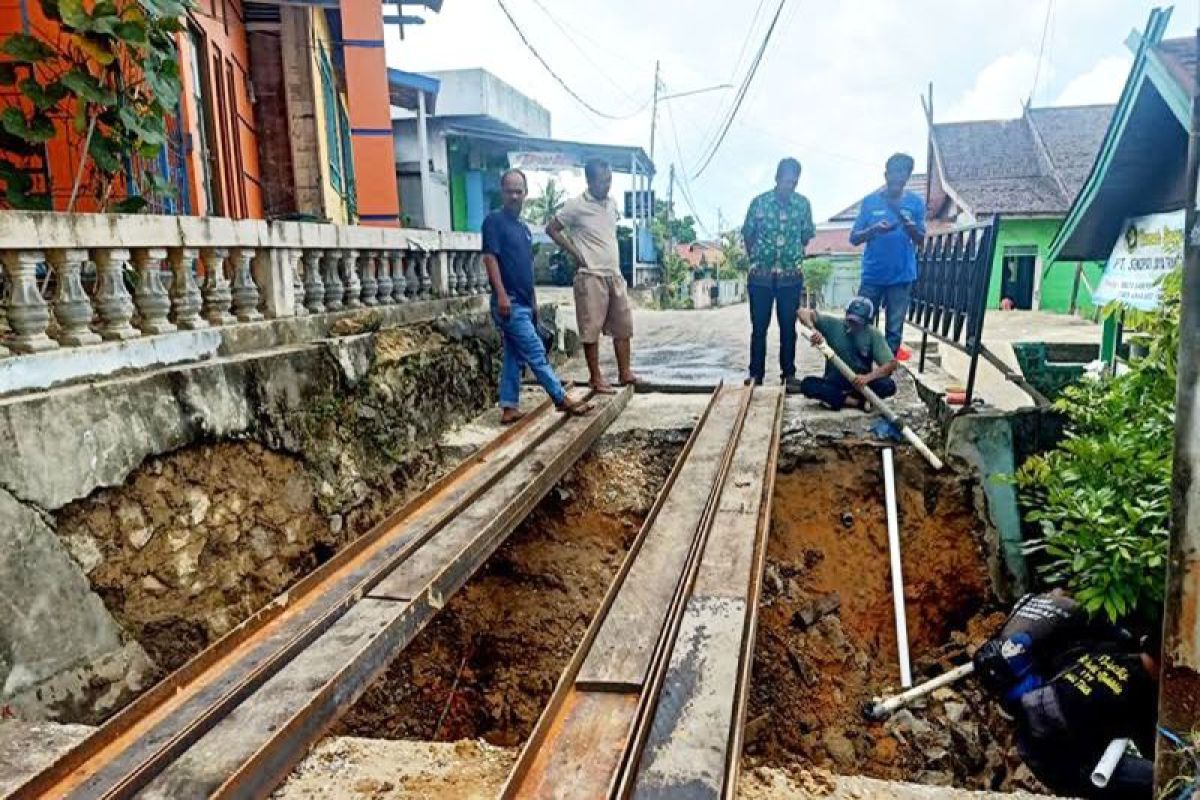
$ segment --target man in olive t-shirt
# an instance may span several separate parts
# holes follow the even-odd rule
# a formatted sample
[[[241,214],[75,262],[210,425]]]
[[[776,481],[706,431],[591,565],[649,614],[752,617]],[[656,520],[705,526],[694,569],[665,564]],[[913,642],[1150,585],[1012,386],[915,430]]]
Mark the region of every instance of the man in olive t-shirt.
[[[883,335],[870,323],[874,316],[874,306],[866,297],[856,297],[848,303],[844,318],[819,313],[811,309],[801,309],[796,313],[800,322],[814,331],[811,340],[814,346],[824,342],[857,374],[853,381],[847,380],[831,362],[827,362],[823,377],[808,376],[801,382],[800,391],[804,396],[818,400],[836,411],[846,407],[864,409],[865,400],[860,390],[867,385],[881,399],[894,395],[898,389],[891,376],[898,364]]]

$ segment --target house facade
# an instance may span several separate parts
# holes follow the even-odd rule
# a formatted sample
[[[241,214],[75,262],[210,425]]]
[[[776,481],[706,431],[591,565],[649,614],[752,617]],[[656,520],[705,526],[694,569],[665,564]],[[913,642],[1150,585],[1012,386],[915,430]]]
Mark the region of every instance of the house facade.
[[[949,228],[1000,218],[988,300],[989,305],[1070,313],[1091,311],[1090,293],[1080,286],[1093,285],[1103,269],[1097,262],[1057,263],[1050,258],[1051,245],[1091,168],[1112,116],[1113,106],[1097,105],[1038,109],[1027,106],[1017,119],[940,123],[930,123],[927,210],[930,229]]]
[[[132,170],[151,170],[174,186],[176,195],[149,209],[161,213],[236,218],[296,218],[399,227],[401,219],[394,167],[389,86],[384,47],[384,5],[382,0],[355,0],[287,3],[238,0],[196,0],[177,39],[182,94],[176,114],[167,122],[168,144],[153,163],[133,162]],[[34,177],[34,191],[49,193],[54,210],[67,210],[82,149],[68,133],[69,118],[55,120],[60,132],[47,145],[45,155],[22,164]],[[0,0],[0,37],[28,31],[53,42],[60,28],[36,0]],[[82,197],[73,208],[77,211],[96,211],[96,201]]]

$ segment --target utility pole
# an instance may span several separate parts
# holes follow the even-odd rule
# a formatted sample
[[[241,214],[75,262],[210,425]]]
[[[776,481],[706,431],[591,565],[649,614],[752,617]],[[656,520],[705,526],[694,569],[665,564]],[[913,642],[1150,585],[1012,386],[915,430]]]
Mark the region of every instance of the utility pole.
[[[1159,699],[1159,726],[1182,736],[1190,734],[1200,716],[1200,627],[1196,610],[1200,601],[1200,232],[1197,228],[1197,193],[1200,164],[1200,97],[1193,96],[1188,152],[1183,281],[1177,371],[1176,417],[1172,490],[1172,513]],[[1177,776],[1191,777],[1194,769],[1191,758],[1160,736],[1156,755],[1155,774],[1155,797]],[[1196,45],[1200,48],[1200,29],[1196,29]],[[1200,63],[1196,64],[1196,77],[1200,80]]]
[[[674,217],[673,210],[673,193],[675,181],[675,163],[670,164],[668,190],[666,210],[667,235],[669,252],[674,253],[676,244],[672,222]]]
[[[654,162],[657,115],[657,109],[659,100],[660,84],[660,61],[656,60],[653,91],[651,128],[650,135],[649,154],[650,162]]]

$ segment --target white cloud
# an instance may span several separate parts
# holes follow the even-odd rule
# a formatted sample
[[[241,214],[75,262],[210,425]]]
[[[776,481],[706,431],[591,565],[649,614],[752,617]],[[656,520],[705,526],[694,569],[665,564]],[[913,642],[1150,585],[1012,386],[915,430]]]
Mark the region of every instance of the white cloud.
[[[971,88],[952,104],[944,115],[935,109],[937,122],[989,119],[1000,119],[1020,116],[1022,105],[1029,96],[1036,76],[1039,82],[1048,82],[1053,78],[1051,65],[1043,62],[1039,76],[1037,55],[1027,51],[1020,51],[1001,56],[990,63],[979,72]]]
[[[1128,76],[1133,59],[1128,56],[1109,56],[1100,60],[1088,71],[1072,79],[1062,90],[1055,101],[1055,105],[1079,105],[1113,103],[1117,101]]]

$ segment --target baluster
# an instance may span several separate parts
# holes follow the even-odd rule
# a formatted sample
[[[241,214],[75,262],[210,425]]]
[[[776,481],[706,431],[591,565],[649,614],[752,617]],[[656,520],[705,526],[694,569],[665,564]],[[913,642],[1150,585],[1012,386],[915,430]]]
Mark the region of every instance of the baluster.
[[[234,248],[232,255],[234,266],[232,286],[233,311],[239,322],[250,322],[259,321],[264,318],[259,309],[261,298],[259,290],[253,279],[251,266],[256,254],[252,247]]]
[[[490,293],[490,285],[487,276],[481,252],[474,252],[471,257],[475,279],[475,294],[480,295],[486,295]]]
[[[95,315],[94,309],[82,285],[81,278],[82,264],[87,261],[88,253],[83,249],[49,250],[48,261],[56,276],[57,284],[53,307],[55,316],[61,328],[57,336],[60,345],[80,346],[100,343],[101,337],[89,329]]]
[[[389,305],[394,303],[393,296],[394,284],[392,258],[390,251],[378,251],[377,256],[378,305]]]
[[[7,310],[8,322],[14,333],[8,342],[13,351],[24,353],[34,353],[58,348],[59,344],[47,336],[46,332],[50,322],[50,310],[40,292],[37,280],[37,265],[44,261],[41,251],[25,250],[10,250],[3,253],[3,260],[10,282]]]
[[[392,265],[392,299],[394,303],[404,303],[407,299],[406,293],[407,281],[405,275],[405,261],[403,251],[392,251],[387,255]]]
[[[358,250],[347,250],[342,252],[341,261],[341,266],[345,292],[343,302],[344,308],[358,308],[362,306],[361,297],[361,283],[358,272]]]
[[[324,293],[325,306],[328,311],[337,311],[343,308],[342,300],[345,292],[340,273],[341,254],[335,250],[326,250],[323,259],[325,265],[324,274],[325,295]]]
[[[455,251],[451,251],[447,253],[449,271],[447,289],[447,296],[458,296],[462,294],[463,278],[463,267],[461,254]]]
[[[129,250],[121,248],[101,248],[92,251],[92,258],[97,268],[94,304],[101,320],[99,333],[104,340],[124,340],[138,337],[142,334],[130,324],[135,309],[132,296],[128,292],[125,282],[124,267],[130,256]]]
[[[358,265],[362,276],[360,298],[363,305],[370,307],[378,304],[376,297],[378,291],[377,270],[377,264],[374,252],[368,251],[358,259]]]
[[[226,275],[226,264],[229,252],[227,248],[204,248],[199,252],[205,271],[202,293],[203,300],[202,309],[203,318],[213,325],[227,325],[236,322],[236,318],[230,311],[232,303],[232,290]]]
[[[310,313],[323,313],[325,309],[325,288],[321,273],[321,251],[315,250],[305,250],[301,252],[304,265],[304,305]]]
[[[304,316],[309,313],[305,305],[306,293],[303,274],[305,269],[301,250],[289,248],[282,251],[283,257],[287,259],[292,274],[293,294],[293,310],[294,316]]]
[[[410,251],[404,257],[404,265],[406,280],[405,293],[407,300],[414,300],[418,298],[420,291],[420,269],[419,262],[420,254],[415,252]]]
[[[432,260],[435,256],[430,253],[420,253],[418,262],[420,271],[420,297],[423,299],[429,299],[434,297],[434,290],[431,272]]]
[[[195,279],[195,265],[198,252],[196,248],[170,248],[168,256],[173,275],[172,283],[169,293],[173,306],[173,321],[181,330],[197,330],[210,327],[209,322],[201,317],[202,299],[200,290]]]
[[[132,251],[132,260],[138,279],[138,284],[134,294],[134,298],[139,317],[138,327],[144,334],[158,334],[171,332],[179,329],[168,320],[171,308],[171,301],[161,281],[161,265],[167,254],[166,248],[137,248]]]

